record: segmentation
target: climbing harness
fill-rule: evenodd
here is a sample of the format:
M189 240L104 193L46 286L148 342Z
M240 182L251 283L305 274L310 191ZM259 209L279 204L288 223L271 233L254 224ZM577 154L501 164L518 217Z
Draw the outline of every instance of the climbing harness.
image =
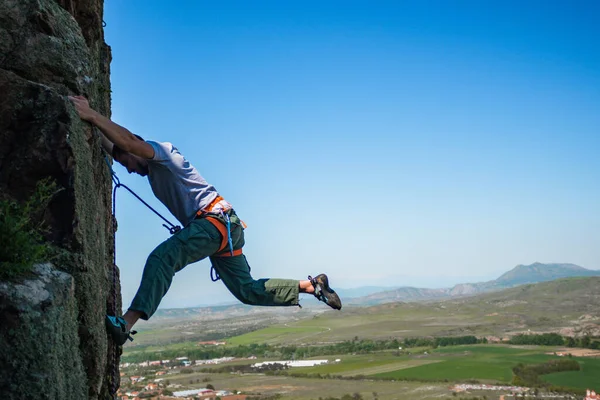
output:
M211 257L231 257L243 255L242 248L234 249L233 242L230 213L232 209L231 205L225 200L221 196L217 196L208 206L197 212L196 219L201 218L205 219L218 229L222 239L219 248ZM221 279L213 264L211 265L210 276L213 283ZM240 224L244 229L248 226L240 219ZM228 246L228 252L226 249ZM250 272L249 264L248 268Z
M222 214L225 216L221 216L225 221L225 225L220 219L210 216L202 217L215 226L219 231L222 237L221 243L219 248L213 257L230 257L240 255L242 254L242 248L234 250L233 245L231 233L231 221L228 214ZM228 247L229 247L228 251L223 251Z

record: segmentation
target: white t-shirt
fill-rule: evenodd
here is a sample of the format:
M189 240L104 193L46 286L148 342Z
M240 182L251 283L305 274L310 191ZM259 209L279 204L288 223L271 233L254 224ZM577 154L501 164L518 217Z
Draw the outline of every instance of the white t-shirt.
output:
M148 160L149 171L148 176L149 182L154 194L184 226L193 220L197 211L209 205L218 195L216 189L205 180L196 169L171 143L163 143L152 141L146 141L153 147L155 154L153 159Z

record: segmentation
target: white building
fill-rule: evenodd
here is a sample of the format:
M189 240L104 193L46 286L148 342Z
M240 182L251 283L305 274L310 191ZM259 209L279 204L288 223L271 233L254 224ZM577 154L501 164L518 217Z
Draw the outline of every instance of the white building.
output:
M235 360L235 358L233 357L223 357L221 358L205 360L196 360L195 363L196 365L209 364L219 364L221 363Z
M204 395L213 394L214 392L215 391L205 388L200 388L202 389L197 389L181 391L173 392L173 396L178 397L185 397L197 395Z
M300 360L296 361L269 361L257 363L253 364L252 367L261 367L267 365L277 364L286 365L289 367L310 367L318 365L327 364L329 360Z

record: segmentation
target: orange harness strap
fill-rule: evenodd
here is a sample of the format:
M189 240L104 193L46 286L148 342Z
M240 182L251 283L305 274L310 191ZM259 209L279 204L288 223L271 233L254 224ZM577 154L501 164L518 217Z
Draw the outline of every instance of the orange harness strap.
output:
M228 241L228 233L226 228L221 221L214 217L206 216L204 218L214 225L219 231L222 237L221 244L218 251L212 257L228 257L240 255L242 254L242 248L233 251L233 254L227 251L221 254L218 254L222 251L227 247Z
M205 213L212 211L215 206L221 201L224 200L223 197L219 196L217 196L212 202L201 210L197 210L199 211L196 213L197 218L203 215Z

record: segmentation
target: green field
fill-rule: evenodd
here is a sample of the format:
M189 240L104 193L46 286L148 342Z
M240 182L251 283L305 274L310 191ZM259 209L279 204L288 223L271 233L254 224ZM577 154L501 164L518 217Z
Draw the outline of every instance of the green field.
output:
M589 358L579 357L575 359L581 364L581 371L575 371L556 373L543 376L544 380L558 386L565 386L583 389L591 388L600 389L600 359L596 358Z
M314 358L330 360L328 364L312 367L290 369L289 373L309 376L322 375L340 376L345 378L358 376L405 381L440 382L463 382L472 380L487 383L510 384L512 379L512 368L519 363L530 364L537 364L560 357L545 353L552 353L555 348L536 346L477 345L443 347L434 350L423 348L404 349L412 354L384 351L367 354L347 354L320 356ZM555 385L582 389L597 387L600 380L600 359L576 357L583 370L551 374L542 377L546 381ZM298 327L276 326L238 337L226 346L251 343L288 334L308 335L318 333L322 328L314 325ZM178 349L184 355L186 348L197 347L192 343L167 345L171 349ZM240 360L234 364L250 364L248 360Z
M328 312L295 322L273 326L228 339L228 343L239 344L256 343L306 345L317 345L348 340L352 340L356 336L360 338L383 339L448 334L457 332L461 335L474 334L490 334L494 332L493 325L505 323L506 316L502 316L491 318L484 315L475 307L463 307L459 310L450 310L428 305L412 304L393 304L364 309L349 309L343 313Z
M542 347L521 348L498 346L479 346L458 346L437 351L433 351L428 357L439 362L431 364L377 374L373 377L382 378L430 380L435 381L445 380L454 381L477 380L483 382L488 382L510 383L512 378L512 369L517 363L536 364L560 357L543 353L553 350ZM555 385L583 389L599 386L600 380L600 359L594 359L579 357L575 358L582 367L581 371L564 372L546 375L543 379Z
M454 346L428 351L428 354L396 355L392 352L381 352L364 355L328 356L329 364L315 367L292 369L293 374L310 374L333 375L346 377L363 375L368 377L399 380L413 380L439 382L460 382L475 380L484 383L493 383L510 384L512 379L512 368L519 363L536 364L560 357L544 353L553 352L553 348L533 346L477 345L470 346ZM556 385L584 389L597 386L600 381L600 359L576 358L582 367L582 371L552 374L544 377L548 382ZM336 358L342 359L339 363L330 363Z
M262 329L246 334L228 339L228 344L235 345L245 345L255 343L261 343L271 344L284 342L290 337L294 337L294 340L309 340L310 337L319 335L329 331L329 328L325 327L307 324L306 323L299 325L295 324L291 326L285 325L278 325Z
M507 384L511 382L512 376L512 368L520 362L531 363L539 363L551 358L551 356L540 354L540 350L527 350L501 346L457 346L431 352L426 358L439 361L431 365L399 370L375 375L380 378L407 379L414 379L438 381L442 380L455 381L473 380L499 382Z
M559 357L552 354L556 349L551 347L496 345L445 346L434 350L425 348L410 348L403 351L391 350L362 354L346 354L319 356L314 359L327 359L330 363L313 367L291 368L278 375L258 373L232 373L222 368L233 365L248 365L265 359L250 360L242 359L224 364L188 368L195 371L189 374L179 374L175 371L169 372L168 380L191 388L209 378L214 387L241 390L247 392L267 394L281 393L286 398L306 399L319 397L319 393L338 396L349 393L359 393L372 397L372 392L378 392L381 399L427 399L451 396L450 386L459 382L510 384L512 379L512 368L519 363L530 364L539 364ZM558 373L542 376L543 379L555 385L580 389L597 388L600 381L600 359L575 357L582 367L582 371ZM482 391L478 394L490 396L502 394ZM395 393L403 393L398 398Z
M405 368L410 368L431 363L437 361L431 360L426 360L412 359L408 356L395 356L389 352L379 352L375 353L362 355L341 355L317 357L319 359L329 359L329 364L312 367L295 368L291 372L309 375L311 374L332 375L347 377L362 375L373 375L377 373L397 370ZM340 362L335 362L336 359L340 359Z

